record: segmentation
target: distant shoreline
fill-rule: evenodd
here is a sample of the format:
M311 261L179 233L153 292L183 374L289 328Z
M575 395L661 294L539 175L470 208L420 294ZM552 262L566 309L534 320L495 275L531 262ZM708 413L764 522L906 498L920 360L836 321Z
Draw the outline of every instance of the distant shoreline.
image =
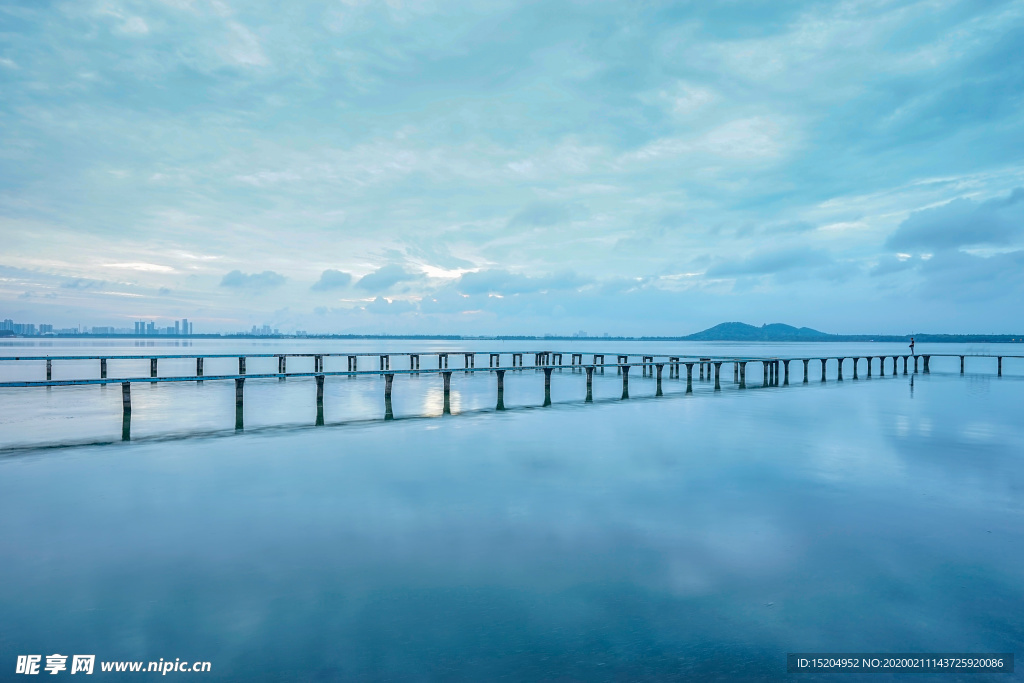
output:
M300 339L331 340L413 340L436 341L560 341L593 342L615 341L622 342L726 342L749 343L812 343L875 342L879 343L908 342L913 337L917 343L1024 343L1024 335L962 335L940 334L890 335L824 335L820 337L778 337L768 336L753 338L741 337L675 336L608 336L594 337L543 335L505 335L483 336L459 335L394 335L376 334L272 335L228 334L160 335L118 335L60 334L51 336L2 336L0 341L29 339L41 341L59 339L123 339L140 341L241 339L257 341L261 340Z

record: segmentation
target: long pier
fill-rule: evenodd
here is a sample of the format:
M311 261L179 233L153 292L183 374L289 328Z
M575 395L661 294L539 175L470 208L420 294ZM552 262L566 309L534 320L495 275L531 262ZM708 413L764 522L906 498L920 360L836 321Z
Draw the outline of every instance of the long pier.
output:
M235 381L236 429L243 429L244 384L247 379L315 378L318 426L323 424L324 381L328 377L384 376L385 419L393 419L392 404L393 381L396 375L439 374L443 381L443 414L450 414L451 375L457 370L467 373L485 372L497 374L497 410L504 410L504 377L507 372L544 371L545 407L551 404L551 380L553 371L569 370L586 374L586 402L593 402L593 376L613 367L622 380L622 399L629 399L629 370L639 367L644 377L656 378L656 396L662 396L663 369L669 367L668 379L681 379L682 367L686 373L686 393L693 393L693 381L714 381L714 391L722 391L722 366L732 365L732 382L739 390L748 389L747 364L761 364L762 378L760 385L754 383L748 388L790 385L790 365L797 362L796 373L802 371L802 384L811 382L813 360L820 362L820 382L828 382L827 369L830 361L835 361L835 380L844 381L844 363L849 359L852 372L850 379L859 379L860 360L864 360L865 377L872 377L876 358L879 377L886 375L886 366L891 364L891 374L930 373L931 358L959 358L960 373L964 375L967 358L997 359L996 374L1002 376L1004 358L1024 359L1021 355L948 354L831 356L825 357L752 357L541 351L492 352L466 351L436 351L425 353L404 352L372 353L293 353L223 354L14 356L0 357L0 362L21 362L45 361L45 379L0 381L0 388L17 388L121 384L123 417L122 439L130 441L131 383ZM99 360L99 378L52 379L54 361L80 361ZM109 360L150 361L149 376L125 377L108 377ZM195 375L159 376L159 361L166 359L195 359ZM238 373L204 375L204 359L238 358ZM246 373L246 360L250 358L277 358L277 373ZM288 358L313 358L313 371L287 372ZM325 370L324 358L346 357L347 370ZM359 359L376 359L378 368L358 370ZM437 367L421 368L421 356L437 356ZM407 358L408 369L391 368L391 357ZM451 369L448 361L451 356L463 356L463 367ZM488 355L488 366L476 368L477 355ZM524 356L533 358L533 365L524 365ZM502 355L511 359L511 365L502 365Z

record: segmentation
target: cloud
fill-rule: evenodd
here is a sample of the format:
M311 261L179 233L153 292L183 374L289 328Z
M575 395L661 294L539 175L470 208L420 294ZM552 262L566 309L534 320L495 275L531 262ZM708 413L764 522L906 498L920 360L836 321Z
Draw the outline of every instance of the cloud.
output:
M66 289L86 290L93 289L105 286L107 283L106 281L89 279L87 278L77 278L60 283L59 287Z
M537 202L526 207L513 216L508 223L508 227L542 227L554 225L564 222L569 218L569 210L563 205L547 202Z
M417 280L423 277L421 273L410 273L401 266L392 263L364 276L356 283L356 287L372 292L383 291L401 282Z
M729 261L709 268L706 273L708 277L726 277L770 275L800 269L811 269L831 264L833 261L830 255L825 251L804 247L778 250L754 255L748 258L735 261Z
M498 269L486 270L463 274L456 285L458 291L464 294L515 294L574 289L589 283L591 281L581 277L570 271L542 277L532 277Z
M224 287L243 289L258 290L275 288L281 286L286 281L285 277L273 271L268 270L261 273L246 274L238 270L234 270L225 275L222 279L220 285Z
M940 206L915 212L908 217L887 240L886 245L889 249L936 251L976 245L1004 245L1013 243L1020 235L1024 218L1024 188L1017 188L1006 197L996 198L980 203L970 199L959 198Z
M365 311L376 314L399 314L414 311L416 307L412 302L401 300L390 300L378 295L374 300L365 306Z
M341 271L332 269L328 269L323 271L319 280L311 286L312 291L326 291L343 288L347 286L351 283L352 278L351 274Z

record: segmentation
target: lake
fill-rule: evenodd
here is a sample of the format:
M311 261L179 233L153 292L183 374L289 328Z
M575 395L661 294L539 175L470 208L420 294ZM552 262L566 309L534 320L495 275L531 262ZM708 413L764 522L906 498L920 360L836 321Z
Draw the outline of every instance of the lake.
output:
M786 652L1012 652L1024 638L1024 419L1024 359L1008 359L997 378L994 359L970 359L962 377L958 359L933 358L930 374L884 376L853 380L848 360L844 382L821 382L817 360L805 386L800 363L791 368L791 386L738 390L723 365L723 388L665 378L663 397L655 397L655 380L630 373L630 399L620 401L621 379L611 369L595 377L593 403L586 404L583 373L553 372L551 406L543 407L543 372L507 373L504 412L496 411L493 373L461 374L461 358L452 357L452 415L442 415L441 379L431 373L394 379L394 421L383 421L383 378L327 378L324 398L325 426L317 426L313 379L247 380L244 431L235 431L233 382L133 384L132 441L121 442L120 386L0 389L0 635L8 678L18 654L95 654L99 660L199 660L212 662L204 680L786 680ZM799 356L904 354L903 344L706 344L615 342L462 342L278 340L56 340L5 340L0 355L330 352L552 349L581 352ZM1022 345L932 345L917 352L1024 354ZM97 361L55 362L54 377L98 376ZM43 379L41 365L0 364L2 378ZM148 375L148 362L110 361L110 377ZM1020 674L929 675L929 680L1017 680ZM161 361L161 374L192 374L195 361ZM206 375L237 370L237 360L206 360ZM248 360L248 373L276 372L275 358ZM312 371L312 359L289 359L289 371ZM892 680L887 674L844 675L839 680ZM325 370L345 370L344 358L327 358ZM757 363L747 366L750 385L761 384ZM801 673L798 680L835 680Z

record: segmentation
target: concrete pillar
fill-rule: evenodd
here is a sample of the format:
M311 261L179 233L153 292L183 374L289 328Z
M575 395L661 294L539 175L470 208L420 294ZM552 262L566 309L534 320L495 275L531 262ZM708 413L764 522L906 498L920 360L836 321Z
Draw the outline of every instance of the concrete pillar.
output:
M908 356L903 356L903 374L906 375L908 374Z
M551 399L550 392L552 367L544 367L543 369L545 377L544 389L545 391L544 406L551 406Z
M628 386L628 378L630 367L627 363L627 365L621 365L619 366L622 376L622 380L623 386L621 399L629 399Z
M679 369L679 365L680 357L669 357L670 369L670 379L674 378L678 379L680 375Z
M803 365L803 383L808 383L809 379L809 372L808 368L810 359L802 359Z
M47 358L46 363L46 380L49 381L52 379L52 363L51 359Z
M131 405L131 399L130 382L122 382L122 397L123 413L130 413L132 408Z
M879 356L879 376L884 378L885 374L885 356Z
M763 382L762 386L765 387L769 386L769 365L768 361L764 360L762 361L763 371Z
M475 367L475 353L464 353L464 369L469 369Z
M703 358L699 363L699 380L704 381L704 370L705 364ZM767 381L767 365L766 368L766 383Z
M686 393L692 393L693 369L694 363L690 362L691 363L685 363L687 374L687 384Z
M715 370L714 371L715 384L714 389L716 391L721 391L720 378L721 368L722 362L715 362L714 365Z
M843 363L846 358L837 358L838 366L838 370L837 381L843 381Z
M246 361L245 357L238 357L238 374L246 374Z
M154 378L158 376L158 358L151 358L150 367L150 376Z
M738 364L739 368L739 389L746 389L745 376L745 370L746 362L741 360ZM688 392L689 390L689 381L688 383Z
M960 374L963 375L965 371L965 358L964 354L959 356L960 360Z
M663 396L662 385L662 375L664 364L658 364L655 366L656 374L656 396Z
M236 422L235 427L236 431L240 431L244 428L243 421L243 396L244 378L235 378L236 394Z
M489 367L500 367L500 354L496 354L492 353L493 354L489 354Z
M204 371L204 360L201 356L196 359L196 377L203 377Z
M503 398L504 388L504 380L505 370L496 370L497 378L497 401L496 410L505 410Z
M859 357L852 358L853 370L853 378L854 380L858 379L858 365Z
M394 377L394 373L384 373L385 383L385 420L393 419L392 402L392 389Z
M826 381L826 367L827 359L822 358L824 359L820 359L822 372L821 375L821 381L824 382Z
M443 414L451 414L450 403L450 389L451 371L445 371L441 373L443 377L443 397L444 399Z
M930 355L923 355L923 373L928 374L930 373L930 369L929 365L930 361Z
M316 398L317 404L322 405L323 401L324 386L324 382L325 378L324 375L315 375L316 389Z
M603 354L595 354L593 357L593 361L595 366L599 366L601 374L604 374L605 370L604 368L605 358Z
M871 378L872 374L872 363L873 357L868 356L870 357L866 357L867 371L867 377Z
M790 360L783 360L784 372L784 385L789 385L789 366Z
M286 357L282 355L277 357L278 361L278 374L284 374L286 371Z
M107 379L107 359L103 357L100 361L100 375L101 379Z
M918 356L914 355L914 373L918 373Z
M997 376L1002 376L1002 357L997 357Z
M586 402L592 402L593 400L592 392L593 382L594 366L587 366L585 369L587 378L586 381L586 388L587 392L586 397Z

